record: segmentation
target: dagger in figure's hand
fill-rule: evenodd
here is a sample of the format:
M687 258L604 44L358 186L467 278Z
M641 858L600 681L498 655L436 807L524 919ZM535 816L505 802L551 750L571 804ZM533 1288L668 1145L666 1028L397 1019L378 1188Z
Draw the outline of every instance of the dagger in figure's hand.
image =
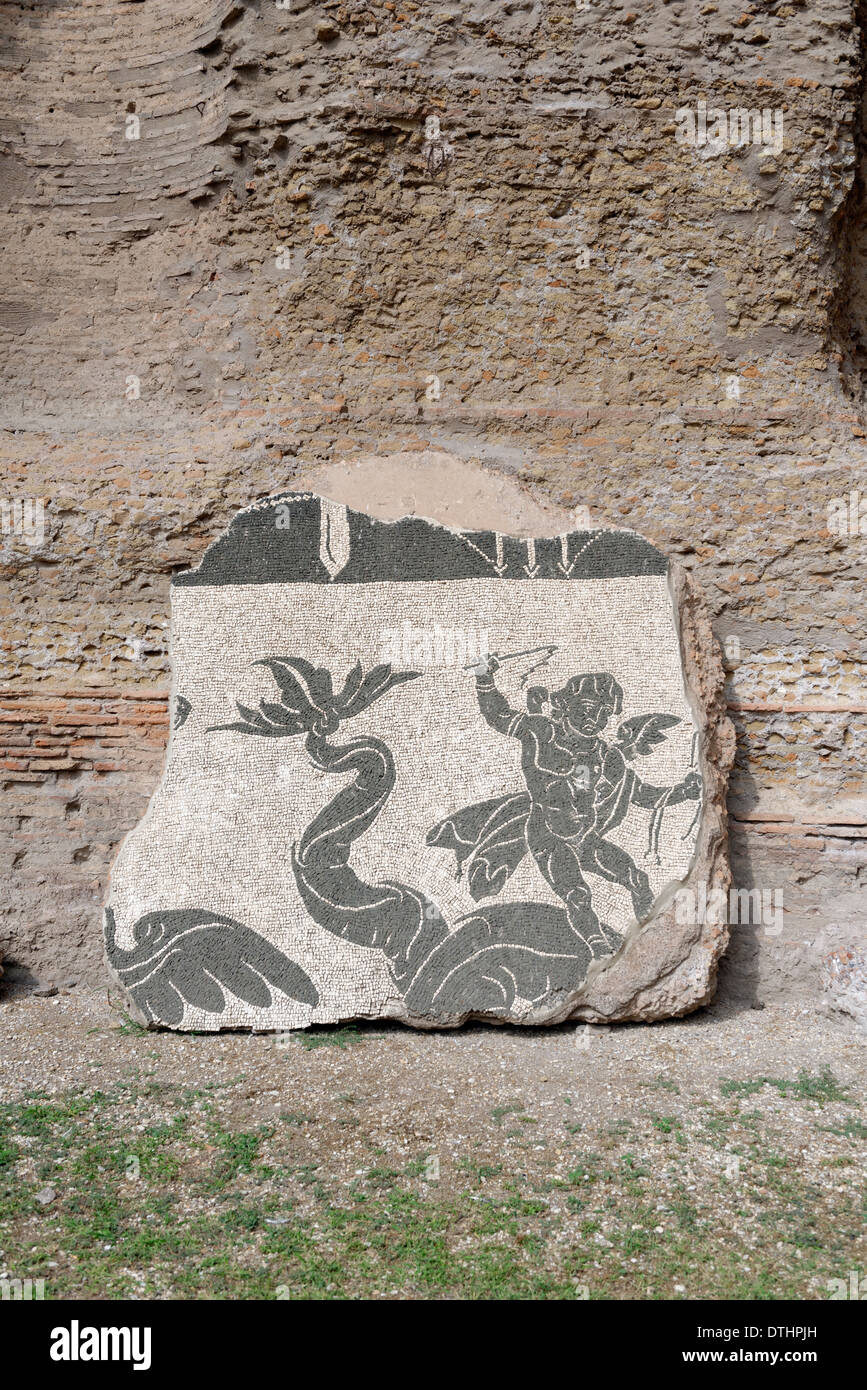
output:
M543 654L540 660L529 667L522 677L521 686L523 687L532 672L547 664L553 654L558 650L558 646L552 643L532 648L504 654L494 652L489 654L496 660L499 666L506 662L522 657ZM463 669L477 671L481 662L474 662L465 666Z

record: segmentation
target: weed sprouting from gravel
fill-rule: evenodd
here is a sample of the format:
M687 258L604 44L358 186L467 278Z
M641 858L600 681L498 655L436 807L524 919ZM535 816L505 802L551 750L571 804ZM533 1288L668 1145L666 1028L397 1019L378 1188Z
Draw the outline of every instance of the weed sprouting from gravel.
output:
M813 1075L804 1069L800 1070L796 1079L792 1080L763 1076L748 1080L725 1080L720 1083L720 1093L725 1096L748 1096L757 1094L766 1086L775 1088L781 1096L816 1101L820 1104L833 1101L853 1104L852 1099L836 1080L830 1068L826 1066L820 1073Z

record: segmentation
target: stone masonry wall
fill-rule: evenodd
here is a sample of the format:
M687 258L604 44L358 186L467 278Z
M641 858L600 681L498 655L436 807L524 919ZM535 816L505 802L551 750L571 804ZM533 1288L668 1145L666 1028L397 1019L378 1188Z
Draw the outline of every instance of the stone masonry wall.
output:
M2 579L2 953L36 977L101 982L99 906L111 857L157 783L166 734L168 585L243 504L294 482L315 464L438 451L512 481L531 496L635 529L697 571L731 665L729 698L740 742L731 791L735 883L784 893L784 928L736 927L722 988L743 1001L799 996L839 1003L841 979L856 996L867 940L863 575L867 536L828 532L828 503L866 489L863 378L866 328L862 16L851 4L530 0L445 4L204 0L36 0L0 10L0 179L4 237L0 284ZM720 147L679 142L681 108L754 112L768 137ZM42 543L15 532L15 500L45 499Z

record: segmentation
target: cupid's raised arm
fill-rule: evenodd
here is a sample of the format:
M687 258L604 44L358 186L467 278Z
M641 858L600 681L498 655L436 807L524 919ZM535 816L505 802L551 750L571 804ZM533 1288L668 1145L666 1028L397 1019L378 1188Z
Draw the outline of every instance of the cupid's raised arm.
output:
M497 688L494 682L494 675L500 664L495 656L489 653L483 656L475 669L477 698L481 714L489 725L499 732L510 735L518 736L524 717L523 712L513 709L504 695Z

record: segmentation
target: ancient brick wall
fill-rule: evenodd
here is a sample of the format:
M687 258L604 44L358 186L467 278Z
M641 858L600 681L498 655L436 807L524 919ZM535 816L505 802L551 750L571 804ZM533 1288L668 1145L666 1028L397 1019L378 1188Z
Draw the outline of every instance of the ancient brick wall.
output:
M785 895L783 931L736 927L725 987L740 997L816 996L867 935L863 573L866 550L851 495L864 482L863 339L866 317L861 123L863 63L859 15L850 3L733 4L548 0L456 4L372 3L46 0L2 7L0 181L5 209L0 325L3 372L2 698L3 934L7 955L39 976L101 980L98 907L111 854L157 783L166 724L168 587L242 504L292 482L316 463L440 450L598 521L630 525L698 571L731 665L730 704L740 740L731 798L736 882ZM15 500L46 499L41 540L16 525ZM847 534L828 531L832 500L847 499Z

